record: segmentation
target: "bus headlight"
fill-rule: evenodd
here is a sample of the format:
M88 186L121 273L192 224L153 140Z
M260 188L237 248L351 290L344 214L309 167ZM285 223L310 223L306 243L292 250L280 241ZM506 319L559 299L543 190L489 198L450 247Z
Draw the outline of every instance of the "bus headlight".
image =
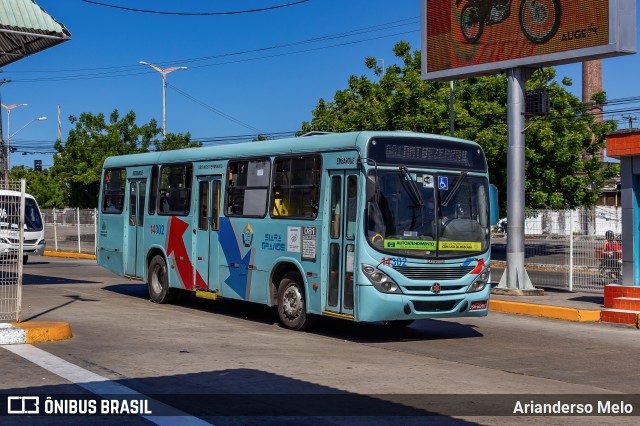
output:
M402 293L398 285L389 277L385 273L370 265L362 264L362 270L365 275L377 290L384 293Z
M486 268L488 269L483 270L469 287L466 292L470 293L482 291L488 283L490 276L490 268Z

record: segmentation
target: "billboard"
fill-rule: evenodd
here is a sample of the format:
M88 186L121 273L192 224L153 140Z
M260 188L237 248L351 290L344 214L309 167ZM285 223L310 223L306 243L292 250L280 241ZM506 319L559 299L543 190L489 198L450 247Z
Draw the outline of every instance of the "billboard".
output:
M448 80L495 73L505 69L522 66L537 67L567 63L632 53L636 51L636 19L635 0L422 0L422 73L424 79Z

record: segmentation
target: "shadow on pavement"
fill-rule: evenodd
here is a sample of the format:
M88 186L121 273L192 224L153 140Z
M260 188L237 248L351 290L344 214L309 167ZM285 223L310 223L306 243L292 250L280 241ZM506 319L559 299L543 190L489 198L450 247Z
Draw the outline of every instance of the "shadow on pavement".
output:
M75 399L94 400L97 407L97 415L90 418L101 418L101 398L124 401L145 400L153 416L172 416L189 415L203 418L217 425L242 424L280 425L284 424L333 424L338 418L351 424L422 424L433 422L446 425L472 425L476 423L449 417L453 415L481 415L484 408L477 403L477 395L419 395L413 394L363 395L255 369L228 369L224 370L145 378L123 379L114 382L141 393L132 395L102 393L109 388L102 382L96 382L5 389L0 391L0 395L20 396L25 395L39 397L40 416L44 416L45 398L51 396L53 400ZM78 416L67 418L46 417L47 424L67 424L90 416ZM129 416L105 417L110 423L117 424L131 420L135 423L138 418ZM185 353L185 362L197 362L197 354ZM0 407L6 414L5 398L1 398Z
M359 343L375 343L426 340L473 338L482 336L473 325L457 323L454 319L442 320L423 320L417 321L405 328L395 328L387 326L380 322L372 323L356 323L345 320L316 316L307 332L333 338L352 341ZM264 324L279 324L277 312L274 308L259 304L223 298L213 301L197 298L192 296L180 304L182 309L188 309L197 310L206 313L217 314ZM102 289L124 295L149 300L146 284L138 284L120 284L103 287Z
M99 281L83 280L78 280L61 277L42 275L28 274L24 273L23 276L23 285L27 285L68 284L94 284L99 283Z
M96 302L100 300L94 299L87 299L80 296L74 295L64 295L64 297L71 299L69 301L47 310L39 313L28 318L23 319L24 322L31 321L46 314L54 311L78 301L83 302Z

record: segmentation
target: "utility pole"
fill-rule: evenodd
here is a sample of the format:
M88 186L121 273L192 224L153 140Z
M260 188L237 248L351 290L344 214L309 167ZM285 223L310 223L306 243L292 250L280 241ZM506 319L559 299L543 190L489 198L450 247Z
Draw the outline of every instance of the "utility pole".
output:
M632 129L633 127L633 121L637 118L633 116L622 116L622 118L628 120L629 124L629 129Z
M10 155L10 148L11 132L10 128L11 110L18 107L22 106L26 106L29 104L23 103L7 105L0 103L0 107L7 109L7 135L6 146L4 152L4 159L5 171L7 178L10 170L10 165L9 161Z
M179 70L187 70L189 67L174 67L163 69L157 66L147 62L143 61L139 61L140 64L148 66L159 72L162 76L162 98L163 132L163 141L166 140L166 75L174 71Z
M6 168L5 144L3 133L2 117L0 113L0 181L6 181L8 178L8 171ZM10 80L4 79L0 81L0 86L10 82ZM1 98L0 101L1 104Z

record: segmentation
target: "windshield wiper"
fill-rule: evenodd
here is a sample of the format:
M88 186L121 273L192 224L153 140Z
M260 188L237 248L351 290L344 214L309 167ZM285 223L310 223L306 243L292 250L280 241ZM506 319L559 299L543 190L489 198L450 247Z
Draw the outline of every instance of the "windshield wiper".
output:
M417 184L405 166L399 168L402 175L409 183L410 193L415 202L417 206L423 208L425 205L424 201L417 186Z
M465 180L466 179L468 172L466 171L462 171L459 178L451 189L446 195L441 205L443 206L447 206L461 185L464 179Z
M424 226L424 211L425 203L414 179L408 171L404 165L399 168L401 174L408 183L409 190L408 192L411 196L415 205L420 208L420 226ZM415 212L413 215L412 227L414 226L415 220Z

